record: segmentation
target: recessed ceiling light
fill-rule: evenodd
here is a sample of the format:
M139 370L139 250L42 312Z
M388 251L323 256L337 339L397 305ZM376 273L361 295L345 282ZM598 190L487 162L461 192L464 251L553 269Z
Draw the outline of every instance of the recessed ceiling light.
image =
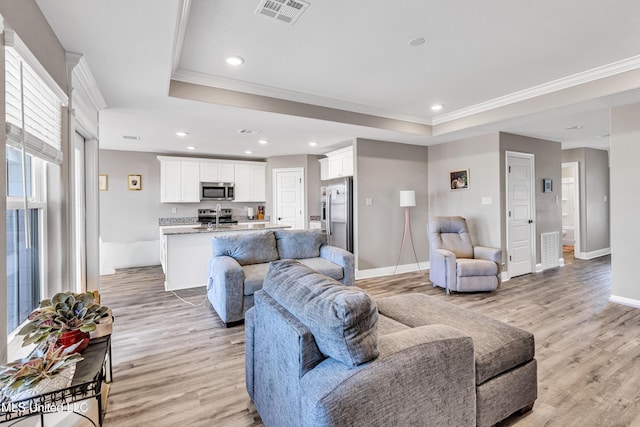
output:
M438 111L442 110L444 106L440 104L435 104L431 106L431 110L435 112Z
M260 144L265 145L268 143L268 140L262 139L258 141Z
M565 130L577 130L583 128L583 125L579 124L576 125L568 127L565 127Z
M250 155L248 154L252 154L254 153L250 150L245 150L244 153Z
M194 146L187 146L186 148L189 150L194 150L198 147Z
M602 135L597 135L593 137L599 139L607 138L611 135L609 134L606 134Z
M188 136L188 132L184 131L178 131L177 130L176 135L180 137L184 137Z
M418 38L414 38L409 41L409 45L415 47L422 45L425 43L425 39L422 37L416 37Z
M317 146L318 144L317 142L313 141L309 142L309 145L312 146Z
M245 59L239 56L231 56L226 58L226 61L229 65L238 66L244 63Z
M140 140L141 138L140 136L130 135L123 135L122 137L123 139L132 140Z

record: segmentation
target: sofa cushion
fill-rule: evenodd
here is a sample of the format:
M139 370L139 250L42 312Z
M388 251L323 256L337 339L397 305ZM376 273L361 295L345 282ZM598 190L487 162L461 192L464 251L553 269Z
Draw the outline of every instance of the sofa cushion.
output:
M380 314L389 317L410 327L439 324L451 326L461 331L473 339L476 364L476 384L479 385L496 376L533 359L534 355L534 337L531 333L491 318L477 312L454 305L423 294L407 294L378 299L377 303Z
M318 257L314 258L299 259L298 261L303 264L315 271L338 281L342 279L344 274L341 266L323 258Z
M495 262L481 259L469 259L459 258L456 260L457 276L459 277L482 276L486 276L497 275L498 271L497 265Z
M243 266L242 268L244 275L244 286L243 293L245 296L252 295L258 290L262 289L264 280L269 268L269 263L263 263L259 264L252 264Z
M332 279L314 271L295 260L282 260L271 263L262 289L310 329L321 352L330 357L351 366L356 366L378 357L378 334L377 330L378 314L375 302L369 295L359 288L343 285Z
M255 233L237 233L213 237L211 242L214 256L229 256L235 259L241 265L265 263L279 259L274 233L270 231Z
M320 246L326 244L326 234L321 230L276 230L275 234L279 255L281 259L298 259L320 257Z

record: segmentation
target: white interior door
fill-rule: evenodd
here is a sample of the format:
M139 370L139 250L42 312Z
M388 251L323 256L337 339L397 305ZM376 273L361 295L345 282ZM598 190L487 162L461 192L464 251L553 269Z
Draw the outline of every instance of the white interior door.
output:
M534 213L533 190L534 156L530 154L518 153L507 153L507 230L508 272L510 277L531 273L535 264Z
M304 229L304 203L303 168L296 168L294 169L273 169L274 187L274 210L275 222L281 225L289 225L293 229Z

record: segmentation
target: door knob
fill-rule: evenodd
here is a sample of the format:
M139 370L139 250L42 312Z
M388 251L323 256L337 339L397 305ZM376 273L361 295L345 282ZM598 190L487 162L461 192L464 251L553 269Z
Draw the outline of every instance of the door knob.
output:
M529 224L533 223L533 220L529 219L528 222Z
M278 221L281 221L282 219L282 217L278 217Z

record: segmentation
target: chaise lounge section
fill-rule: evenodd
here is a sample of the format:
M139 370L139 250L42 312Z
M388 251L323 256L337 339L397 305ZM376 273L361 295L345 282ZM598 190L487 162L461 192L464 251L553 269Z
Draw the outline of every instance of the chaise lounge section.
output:
M247 390L266 426L435 425L492 426L516 412L530 410L537 396L537 378L533 335L521 329L422 294L407 294L374 300L358 287L347 287L292 260L272 262L262 290L255 293L255 307L246 313L246 382Z
M254 305L254 293L261 289L271 261L283 259L296 259L313 270L332 278L347 286L351 286L355 283L354 255L340 248L327 245L326 234L320 230L277 230L260 232L234 233L212 237L213 255L209 262L208 271L207 295L213 307L226 326L232 326L243 321L245 312Z

